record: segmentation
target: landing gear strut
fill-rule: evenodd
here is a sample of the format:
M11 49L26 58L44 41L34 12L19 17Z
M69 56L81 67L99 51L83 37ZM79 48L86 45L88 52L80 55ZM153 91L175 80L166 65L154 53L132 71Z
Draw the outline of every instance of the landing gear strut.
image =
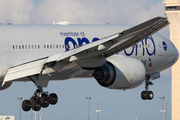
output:
M46 108L50 105L48 104L55 105L57 103L58 99L57 95L55 93L51 93L49 96L48 92L43 92L43 88L42 87L38 87L38 88L34 93L32 97L31 96L30 100L24 100L22 103L22 108L24 111L28 111L32 108L34 111L38 111L42 108L40 107Z
M151 83L150 80L150 75L148 75L147 77L146 75L145 84L146 82L145 87L145 91L142 91L141 96L141 98L144 100L148 100L146 99L151 100L152 100L154 96L154 95L152 91L149 91L149 85L153 85L152 81Z

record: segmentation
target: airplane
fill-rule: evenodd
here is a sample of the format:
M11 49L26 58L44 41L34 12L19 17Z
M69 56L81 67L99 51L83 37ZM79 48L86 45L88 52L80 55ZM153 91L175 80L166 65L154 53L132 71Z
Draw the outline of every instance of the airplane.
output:
M60 80L67 80L71 78L95 78L101 86L111 89L118 89L123 90L135 88L141 85L145 80L145 89L141 94L141 98L144 100L152 100L154 96L153 92L149 90L149 85L154 84L149 80L154 80L160 78L160 72L172 66L178 60L179 54L176 48L170 40L157 32L161 29L170 24L167 18L160 17L156 17L135 26L127 25L85 25L87 24L82 25L72 24L65 22L54 23L51 25L14 25L10 24L6 25L0 25L1 38L0 59L0 90L3 90L11 86L12 82L22 81L24 82L31 81L38 87L31 98L23 101L22 104L22 109L28 112L31 108L35 111L39 111L41 107L46 108L50 105L55 105L58 100L58 96L54 93L49 94L48 92L44 92L43 88L48 86L49 81Z

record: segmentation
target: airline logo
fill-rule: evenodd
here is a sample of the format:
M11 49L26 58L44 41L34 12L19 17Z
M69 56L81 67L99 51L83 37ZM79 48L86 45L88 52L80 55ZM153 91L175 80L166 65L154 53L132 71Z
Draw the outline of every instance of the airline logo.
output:
M167 45L164 41L162 42L164 50L166 51L167 49Z
M84 43L87 44L91 42L93 42L99 40L99 38L95 37L91 40L90 40L84 36L86 36L86 35L83 31L81 32L60 32L61 37L62 36L65 36L66 37L64 41L65 49L67 51L71 50L70 49L69 43L70 43L74 46L72 47L75 48L79 46L82 46ZM155 47L155 43L152 36L150 36L145 39L146 40L141 41L142 47L143 48L138 48L138 45L136 44L132 47L132 51L128 53L125 49L124 51L125 55L130 56L135 53L135 56L139 55L138 54L138 49L142 49L142 56L144 56L146 52L149 56L155 55L156 53ZM153 51L151 50L152 51L148 50L151 48L147 47L148 46L148 42L151 42L153 46L151 47L153 47ZM165 42L163 43L164 49L167 49L167 46ZM75 37L77 38L72 38Z
M70 41L72 43L74 48L79 47L77 46L82 46L84 42L86 44L90 43L90 41L85 37L86 35L84 31L80 32L60 32L60 33L61 36L65 36L66 37L64 43L66 52L67 51L70 49L69 44ZM99 38L95 38L97 37L93 38L91 42L93 42L99 40ZM72 37L78 37L76 38L78 43L78 45L76 42Z
M150 56L149 59L149 67L152 67L152 64Z
M149 56L155 55L156 53L155 44L154 40L152 36L150 36L145 39L146 40L141 41L141 48L137 46L139 45L137 44L136 44L132 47L132 51L128 53L127 52L125 49L124 52L127 56L130 56L135 53L135 57L136 56L140 53L138 53L138 49L142 49L142 54L140 55L144 56L145 55L145 51ZM149 49L150 49L148 46L148 42L147 41L151 42L153 46L152 45L152 50L151 53Z

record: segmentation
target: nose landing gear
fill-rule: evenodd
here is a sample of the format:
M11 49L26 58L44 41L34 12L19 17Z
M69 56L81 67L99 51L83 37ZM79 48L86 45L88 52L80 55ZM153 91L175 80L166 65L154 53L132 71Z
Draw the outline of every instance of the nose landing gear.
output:
M42 108L40 107L46 108L50 105L48 104L55 105L57 103L58 99L57 95L55 93L51 93L49 96L48 92L43 92L43 91L42 87L38 87L38 88L34 93L34 95L29 99L31 100L24 100L22 103L22 108L24 111L28 111L32 108L34 111L38 111Z
M150 80L150 75L148 76L146 76L145 83L146 81L145 87L145 91L142 91L141 96L141 98L144 100L148 100L146 99L151 100L152 100L154 96L153 92L151 91L149 91L149 85L153 85L152 81L151 83Z

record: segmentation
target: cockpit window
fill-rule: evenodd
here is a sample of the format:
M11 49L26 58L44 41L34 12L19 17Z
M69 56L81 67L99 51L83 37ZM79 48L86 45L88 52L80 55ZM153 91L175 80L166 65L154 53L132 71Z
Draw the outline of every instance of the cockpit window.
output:
M172 42L173 47L175 47L173 43Z

